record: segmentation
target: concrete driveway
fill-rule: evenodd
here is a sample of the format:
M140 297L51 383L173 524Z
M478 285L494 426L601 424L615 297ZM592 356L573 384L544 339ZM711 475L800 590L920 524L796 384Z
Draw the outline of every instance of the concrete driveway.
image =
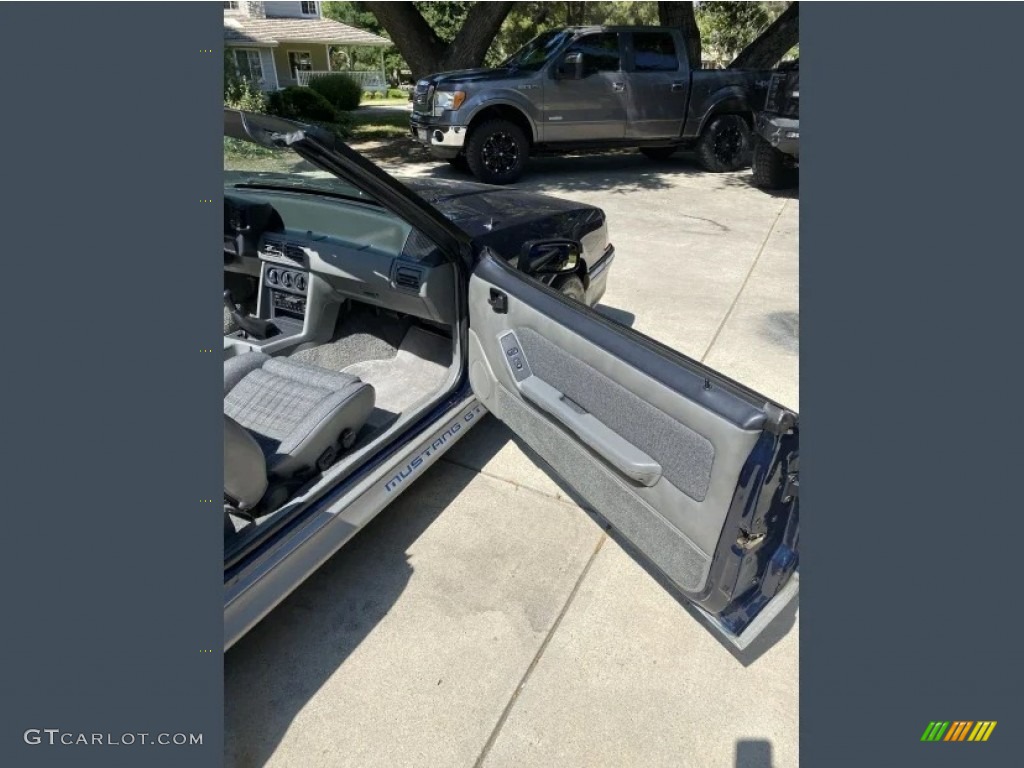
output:
M792 613L750 654L737 658L582 509L574 493L491 416L226 655L226 764L233 766L538 766L672 766L784 768L798 764L798 625ZM539 159L518 186L600 205L607 213L618 254L600 310L793 408L798 408L798 198L771 195L749 186L750 171L724 175L703 174L686 155L657 165L634 153L592 157ZM396 174L456 177L448 165L404 163L387 168Z

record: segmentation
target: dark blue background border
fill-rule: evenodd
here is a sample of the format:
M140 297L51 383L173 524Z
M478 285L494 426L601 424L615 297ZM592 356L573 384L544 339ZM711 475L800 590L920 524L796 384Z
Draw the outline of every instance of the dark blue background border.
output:
M0 101L2 204L3 432L3 554L0 559L4 615L0 766L220 766L223 754L221 346L222 108L222 11L220 3L2 3L0 7L0 55L5 76ZM29 746L22 738L28 728L93 733L202 733L203 746Z
M0 765L215 766L222 763L221 551L220 344L221 9L219 4L24 4L0 3L0 53L7 75L2 96L4 305L4 459L0 462L5 530L0 575L5 610ZM1019 34L1024 8L1008 5L807 4L802 7L803 111L801 261L803 494L801 686L801 757L805 766L1015 765L1022 691L1017 588L1021 409L1020 314L1022 281ZM49 747L24 744L27 728L113 733L202 732L203 747ZM932 719L999 720L987 744L921 744L920 733Z
M806 766L1006 766L1019 764L1024 682L1019 612L1022 408L1021 315L1024 263L1022 194L1020 29L1024 29L1024 7L1010 4L805 3L801 8L801 425L802 429L801 760ZM935 720L998 720L988 743L920 743L926 725Z

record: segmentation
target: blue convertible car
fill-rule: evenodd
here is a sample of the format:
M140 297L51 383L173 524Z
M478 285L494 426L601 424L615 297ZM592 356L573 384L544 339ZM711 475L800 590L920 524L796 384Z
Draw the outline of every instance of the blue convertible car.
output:
M747 646L796 594L798 582L798 415L590 308L602 295L614 254L600 209L509 189L457 182L401 184L322 129L260 115L225 111L225 143L248 167L226 169L224 199L224 529L225 647L231 646L490 412L540 455L679 595L693 603L716 631L740 648Z

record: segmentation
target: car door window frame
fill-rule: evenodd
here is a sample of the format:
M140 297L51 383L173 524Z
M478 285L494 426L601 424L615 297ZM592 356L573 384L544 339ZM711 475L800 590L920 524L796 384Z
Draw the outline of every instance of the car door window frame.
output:
M669 31L650 30L643 32L634 31L630 33L625 45L626 49L623 61L625 71L632 75L642 75L657 74L664 75L674 73L685 73L689 71L689 64L685 49L681 49L675 36ZM637 43L637 35L663 34L669 37L674 48L677 65L675 69L638 69L636 65Z
M574 47L589 38L615 36L618 53L618 68L613 70L598 69L588 73L584 73L583 79L585 80L594 75L605 74L617 74L625 71L625 59L624 36L621 32L592 32L577 37L570 41L554 58L550 72L553 77L560 63L568 53L574 52ZM587 56L584 52L584 66L586 66Z

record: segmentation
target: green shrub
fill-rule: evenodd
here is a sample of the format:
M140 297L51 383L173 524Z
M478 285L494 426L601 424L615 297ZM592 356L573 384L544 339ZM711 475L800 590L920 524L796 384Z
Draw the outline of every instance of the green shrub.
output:
M233 109L261 113L266 111L266 97L247 79L242 76L238 71L234 61L229 52L225 52L224 67L224 106Z
M310 81L309 87L320 94L337 109L343 111L352 111L359 106L362 93L361 85L349 76L341 73L313 77Z
M224 106L231 109L236 109L249 112L263 113L267 112L267 99L265 95L247 82L225 94Z
M393 88L389 88L387 92L387 97L390 99L408 99L409 92L401 89Z
M289 119L304 121L311 121L334 122L338 119L338 113L334 106L317 91L307 87L290 86L282 90L272 93L268 98L267 111L274 115Z

